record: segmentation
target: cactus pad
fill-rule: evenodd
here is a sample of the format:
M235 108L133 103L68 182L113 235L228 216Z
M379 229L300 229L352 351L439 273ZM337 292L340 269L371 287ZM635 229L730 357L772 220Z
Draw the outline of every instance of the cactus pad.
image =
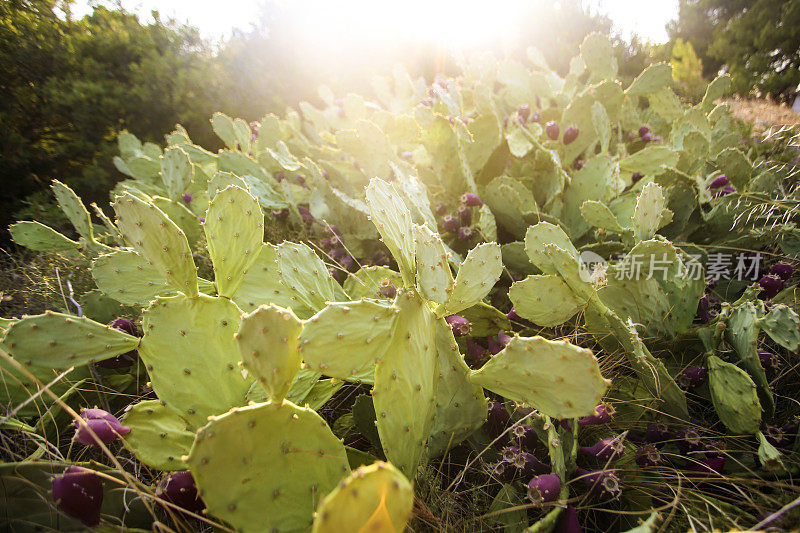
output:
M140 339L86 318L47 311L43 314L27 316L11 324L8 328L0 344L6 351L22 364L59 369L64 369L110 358L136 349Z
M553 341L537 336L533 337L514 337L504 349L478 370L472 372L471 380L475 383L513 401L528 403L545 415L560 418L588 416L600 402L609 382L602 376L596 359L590 350L573 345L565 341Z
M768 314L759 321L759 327L765 332L777 343L791 352L797 352L800 348L800 320L795 312L790 308L785 305L781 304L772 308Z
M157 296L167 296L175 293L175 289L167 285L165 280L155 268L147 263L141 255L131 249L121 249L109 254L97 256L92 265L92 275L99 289L108 296L126 305L146 305Z
M460 266L458 273L450 291L445 306L444 315L455 314L476 304L484 298L499 279L503 269L500 246L495 243L484 243L472 249Z
M183 149L177 146L173 146L165 149L161 161L161 176L168 193L168 197L173 200L178 200L182 194L187 191L191 183L193 176L193 168L189 157Z
M633 227L635 235L638 240L646 240L651 238L656 234L657 230L671 221L672 217L672 212L666 208L666 200L662 188L655 183L649 182L643 189L638 199L635 209L633 219Z
M372 220L381 235L384 242L396 260L404 280L410 285L413 281L413 277L415 258L414 237L412 231L412 222L411 215L401 196L392 185L378 178L373 178L366 189L366 198Z
M268 403L233 409L229 412L215 418L199 431L187 461L210 514L224 520L240 531L249 532L278 531L303 531L311 526L313 513L322 497L336 487L342 477L348 475L350 471L344 446L333 434L323 419L312 410L298 407L288 402L278 404Z
M9 231L15 243L35 251L55 252L59 251L74 250L80 248L81 244L70 239L47 226L35 221L22 221L14 224L9 227Z
M81 200L71 188L57 180L53 180L52 189L60 207L77 231L88 243L94 241L93 232L93 228L89 214Z
M348 300L340 285L332 278L326 266L322 261L307 245L288 242L284 242L277 248L277 265L283 284L296 300L307 307L316 311L323 309L328 302Z
M280 402L285 397L300 367L301 361L298 351L297 340L303 325L290 309L286 309L273 305L260 307L251 313L243 316L239 329L235 336L241 355L244 368L255 377L268 394L271 401Z
M447 292L453 282L453 278L450 268L444 244L438 234L433 233L426 225L421 226L414 224L413 229L416 251L417 273L417 279L420 292L425 298L443 305L447 300L448 294Z
M216 283L219 294L230 297L235 294L248 270L256 261L262 245L263 237L263 214L257 200L243 189L235 186L230 186L216 194L209 207L203 227L205 231L209 253L214 267Z
M187 468L181 457L188 453L194 441L194 432L189 430L187 422L158 400L149 400L140 402L132 406L125 414L121 421L122 424L131 428L130 432L122 438L124 443L136 456L140 460L149 467L164 471L174 471L183 470Z
M525 250L528 255L531 262L547 274L556 274L558 270L553 263L552 259L545 255L545 245L554 245L569 253L573 257L577 260L579 254L565 232L559 227L546 222L542 222L528 228L525 238Z
M531 275L522 280L513 284L509 291L509 297L514 305L516 313L520 316L528 319L540 326L549 327L561 324L576 314L586 303L577 298L569 287L560 277L552 275Z
M761 419L761 407L758 397L755 384L745 371L730 363L725 362L715 356L710 356L708 360L709 378L709 386L715 409L724 425L735 434L756 434L759 430Z
M380 285L383 280L388 280L395 288L399 288L403 286L403 280L399 273L385 266L367 266L359 269L355 274L351 274L345 281L343 285L345 292L349 295L350 299L367 298L385 298L380 291L381 287Z
M312 533L340 533L348 531L387 533L404 531L413 509L414 495L412 486L403 474L389 463L377 462L369 466L362 466L355 470L324 498L316 513Z
M299 317L308 317L314 312L296 299L292 298L290 291L281 283L277 263L277 248L270 244L262 244L256 260L244 276L240 285L232 299L240 308L247 312L253 311L261 305L273 304L283 307L290 307Z
M151 264L167 282L171 286L190 297L198 294L197 276L196 269L188 243L183 231L160 210L153 205L127 193L117 198L114 207L118 217L118 227L125 237L147 262Z

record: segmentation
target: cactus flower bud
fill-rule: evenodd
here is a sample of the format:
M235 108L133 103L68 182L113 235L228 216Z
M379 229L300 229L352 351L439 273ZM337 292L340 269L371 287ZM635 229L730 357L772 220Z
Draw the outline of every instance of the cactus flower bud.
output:
M517 114L520 120L523 124L527 121L531 113L530 105L526 104L521 104L517 110Z
M85 425L75 421L76 432L74 438L75 441L85 445L94 445L99 444L97 439L103 443L107 444L129 433L131 429L126 426L122 426L117 418L102 409L92 408L94 409L84 409L81 413L81 418L85 421ZM96 437L90 433L89 428L96 436Z
M625 446L620 438L610 437L601 440L591 447L580 447L579 450L582 454L594 457L601 461L606 461L613 460L621 456L625 450Z
M193 195L187 192L182 195L182 199L186 204L190 204L193 199Z
M783 280L777 276L771 274L761 278L758 282L762 289L763 289L759 296L762 299L770 299L777 295L782 290L784 286Z
M693 428L684 428L678 431L676 444L680 452L684 455L691 452L703 450L702 436Z
M617 497L621 492L621 488L619 478L613 472L607 471L597 471L591 472L579 467L575 471L593 495L604 497Z
M563 141L564 145L568 145L575 141L579 135L579 127L572 125L567 127L564 133L563 137Z
M192 475L189 471L181 471L171 473L164 477L159 484L155 495L188 511L196 514L201 512L205 508L205 504L198 494L198 490Z
M471 207L479 207L483 205L483 203L479 196L474 193L468 192L461 195L460 200L463 205Z
M686 389L693 388L698 386L705 382L708 375L706 367L694 365L686 368L677 376L677 380L680 386Z
M467 241L471 240L474 235L474 231L472 227L468 226L463 226L458 229L458 233L457 238L461 241Z
M649 424L645 432L645 440L650 443L660 443L670 438L670 434L669 427L665 424L661 422L654 422Z
M788 280L793 273L794 269L790 264L786 263L777 263L770 268L770 273L780 278L784 281Z
M730 181L727 176L723 174L719 176L709 183L706 188L710 190L717 189L729 185Z
M298 204L297 209L304 223L309 227L315 220L314 216L312 215L307 207Z
M457 209L457 216L461 225L463 226L467 226L471 223L472 219L472 212L471 208L465 205L459 205Z
M489 350L494 356L504 349L506 345L511 341L511 337L507 335L501 330L496 337L490 335L487 339L487 343Z
M642 138L646 135L650 133L650 130L648 126L644 125L639 128L638 133L639 137Z
M456 233L459 231L460 225L458 218L448 214L443 217L442 222L442 226L445 231L449 233Z
M561 489L561 482L559 476L553 473L540 475L533 478L529 481L527 488L527 497L536 505L541 505L542 503L554 501L558 499Z
M52 481L52 495L59 509L68 515L81 521L84 525L91 527L99 524L102 503L104 494L102 481L99 475L93 471L79 466L70 466L60 475L54 477Z
M658 449L652 445L647 445L638 449L635 456L635 461L641 468L659 466L664 463L664 459Z
M558 126L557 122L553 121L549 121L545 127L545 132L551 140L557 140L559 136L560 132L559 126Z
M486 422L484 423L483 428L486 433L496 439L506 428L510 420L510 416L504 405L502 403L490 400L488 403L488 409Z
M465 336L469 334L471 330L471 323L466 318L456 315L452 315L445 318L445 320L450 326L455 336L458 337Z
M644 175L638 172L634 172L631 177L631 184L635 184L639 181L644 177Z
M616 411L611 404L605 403L595 406L594 414L584 417L578 420L578 425L581 426L598 425L610 422Z

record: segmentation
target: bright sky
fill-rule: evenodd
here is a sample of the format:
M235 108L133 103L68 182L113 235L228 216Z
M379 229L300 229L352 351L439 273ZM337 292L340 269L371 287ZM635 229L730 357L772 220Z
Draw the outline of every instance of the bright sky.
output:
M464 29L472 24L476 28L491 28L494 21L500 28L503 23L502 17L513 16L515 7L525 0L495 0L491 2L463 0L404 0L400 2L385 0L319 0L320 9L315 9L316 18L322 20L330 16L336 17L344 4L362 4L360 11L374 15L385 15L397 25L418 23L423 26L420 31L441 31L441 20L457 20L451 27ZM232 28L248 29L257 16L260 0L119 0L126 9L138 12L146 21L152 9L159 10L163 18L172 17L198 27L205 37L220 37L229 33ZM678 0L586 0L591 8L608 14L618 31L627 37L634 32L655 43L661 43L668 40L664 25L677 16ZM91 0L78 0L73 13L79 17L89 11L88 5ZM426 14L420 18L419 13Z

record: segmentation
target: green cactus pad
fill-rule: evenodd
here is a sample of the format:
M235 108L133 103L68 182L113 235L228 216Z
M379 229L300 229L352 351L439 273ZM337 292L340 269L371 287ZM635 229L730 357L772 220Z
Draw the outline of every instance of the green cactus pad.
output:
M436 400L436 411L428 443L428 457L436 457L454 447L468 437L485 422L487 410L487 402L481 386L472 383L469 378L470 370L460 353L451 328L442 318L436 322L436 345L439 371Z
M725 330L725 337L727 341L734 349L744 368L758 387L758 392L761 404L766 412L770 415L774 412L775 405L768 379L758 356L757 341L759 333L757 310L753 303L748 301L742 305L731 310L728 319L728 326Z
M60 207L80 235L88 242L94 241L93 230L90 216L83 203L74 191L68 186L57 180L53 180L52 185L52 189Z
M790 308L783 304L779 304L772 308L768 314L758 321L758 326L765 332L778 344L791 352L797 352L800 348L800 319L796 313Z
M231 185L239 187L248 191L248 187L244 179L230 172L219 171L215 173L211 180L209 180L208 189L209 200L212 200L217 194Z
M508 331L512 327L511 322L507 315L498 309L490 305L480 301L479 303L458 313L470 322L470 336L475 337L486 337L496 334L498 330Z
M229 186L215 195L209 207L203 227L207 240L207 245L214 268L216 283L219 294L230 297L235 294L249 268L256 262L261 248L264 234L263 223L263 215L258 201L245 190L235 186Z
M122 425L130 427L131 431L123 437L124 445L135 454L137 458L149 467L164 471L173 471L184 470L188 467L181 459L183 455L187 455L194 441L195 435L188 427L188 423L174 411L165 406L161 401L156 400L140 401L128 409L121 420Z
M460 266L456 278L452 285L445 305L444 314L448 315L455 314L464 309L471 307L481 301L488 293L499 279L503 268L501 256L501 247L495 243L484 243L472 249Z
M79 317L48 311L43 314L27 316L10 325L0 343L5 350L22 364L59 369L64 369L110 358L136 349L140 339L84 317Z
M571 241L565 232L559 227L547 222L542 222L528 228L525 238L525 250L528 255L531 262L546 274L554 274L559 271L555 266L552 259L545 255L545 246L549 244L557 246L568 253L577 260L579 255Z
M725 362L715 356L710 356L707 363L709 372L709 386L715 409L720 419L727 428L735 434L756 434L759 430L761 419L761 407L755 385L746 372L733 364Z
M144 336L140 344L139 354L147 367L153 388L160 399L186 419L194 427L202 426L210 415L220 414L235 406L243 405L250 384L243 376L239 364L240 357L234 334L238 328L241 312L229 299L200 295L192 299L181 295L158 299L143 313Z
M560 277L552 275L531 275L522 280L513 284L509 291L509 297L515 308L516 313L520 316L528 319L540 326L549 327L561 324L576 314L587 303L577 298L569 287Z
M772 471L778 471L784 469L781 452L767 440L766 436L760 431L756 435L759 442L758 455L760 463L765 470Z
M222 140L229 149L235 150L237 139L233 120L225 114L219 112L215 112L210 120L214 133Z
M580 210L583 217L587 223L591 226L607 230L615 233L622 234L629 230L620 225L618 219L614 214L606 205L599 201L587 200L581 205Z
M333 377L350 381L361 381L371 383L374 378L375 361L385 353L390 343L398 312L392 305L366 300L354 302L332 303L306 321L299 342L301 356L311 370Z
M321 376L320 373L309 369L301 368L296 375L288 393L287 392L286 399L297 405L303 405L303 400L309 395ZM267 401L266 395L260 395L257 401L259 403ZM261 389L261 387L256 384L256 388Z
M36 251L54 252L80 249L81 244L70 239L47 226L35 221L23 221L13 224L8 228L13 240L17 244Z
M590 350L573 345L565 341L553 341L538 336L529 338L514 337L505 348L478 370L472 372L471 381L513 401L528 403L545 415L560 418L588 416L600 402L609 382L602 376L596 359Z
M324 405L346 382L335 378L318 380L301 402L302 405L316 411L323 407Z
M663 174L668 167L673 167L678 163L679 157L679 153L666 146L648 146L634 154L619 160L620 170L631 173L638 172L647 176L657 176Z
M367 266L359 269L355 274L350 274L343 284L344 290L351 299L368 298L385 298L380 291L380 285L383 280L388 280L396 289L403 286L403 280L399 273L385 266Z
M438 382L438 359L435 341L435 318L425 302L412 289L398 292L395 304L400 310L391 338L391 343L383 356L376 363L375 380L373 398L379 435L386 457L403 471L408 477L413 478L417 468L423 458L425 445L432 426L435 409L436 386Z
M646 240L651 238L656 234L657 230L671 221L672 216L672 212L666 208L666 200L662 188L655 183L649 182L643 189L638 199L635 209L633 219L633 227L635 235L638 240Z
M242 309L247 312L252 311L262 305L274 304L283 307L290 307L300 317L307 317L312 315L313 311L299 301L291 296L291 292L281 283L277 262L277 248L270 244L262 244L261 249L255 262L249 268L232 299Z
M673 82L672 71L672 67L669 63L661 62L649 66L638 76L634 80L625 92L627 96L631 97L640 96L645 96L671 86Z
M117 198L114 207L118 217L118 227L125 237L141 256L158 271L160 275L171 286L190 297L198 294L197 276L196 269L188 243L183 231L160 210L153 205L127 193Z
M404 531L413 510L414 496L412 485L402 473L389 463L377 462L369 466L363 466L354 471L323 499L315 516L312 533L374 532L378 533L399 532Z
M180 199L181 195L187 191L191 183L194 174L192 164L189 157L183 149L177 146L165 148L161 161L161 176L170 199L176 200Z
M414 277L415 255L414 240L411 215L401 196L392 185L378 178L373 178L366 189L366 199L370 212L372 220L381 235L382 239L396 260L400 269L401 274L408 285L412 284Z
M268 403L239 408L215 418L199 431L187 461L210 515L223 519L237 530L245 532L285 532L304 531L311 526L314 511L322 497L335 488L343 476L347 476L350 471L345 448L328 427L324 420L312 410L298 407L288 402L278 404Z
M413 229L416 250L417 272L417 277L420 293L427 299L443 305L448 299L448 290L453 282L453 278L444 244L438 234L433 233L426 225L421 226L414 224Z
M284 242L277 247L277 265L283 284L295 300L309 308L317 311L325 307L328 302L348 300L342 288L331 276L325 264L307 245L288 242Z
M203 235L203 228L197 216L185 206L182 200L175 201L165 198L157 196L152 196L151 200L153 204L167 215L184 233L191 246L199 240ZM198 199L193 201L194 204L199 201L199 195Z
M300 321L291 310L272 305L260 307L251 313L243 316L239 329L235 336L241 355L244 368L253 375L267 392L270 400L280 403L286 395L301 365L297 339L303 327Z

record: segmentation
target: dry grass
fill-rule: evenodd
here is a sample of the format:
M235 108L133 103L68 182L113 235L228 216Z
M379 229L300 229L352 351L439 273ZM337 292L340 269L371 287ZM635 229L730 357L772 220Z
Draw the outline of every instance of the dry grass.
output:
M743 99L738 97L723 100L722 102L729 105L733 114L736 118L751 122L759 129L766 129L772 126L800 126L800 114L794 113L789 105L783 104L779 104L767 99Z

